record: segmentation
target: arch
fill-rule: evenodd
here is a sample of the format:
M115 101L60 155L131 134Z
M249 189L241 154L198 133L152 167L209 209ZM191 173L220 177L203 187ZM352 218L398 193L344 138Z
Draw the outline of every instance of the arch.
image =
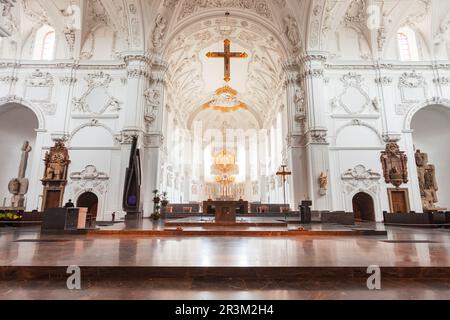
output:
M67 140L67 146L70 146L73 138L75 137L77 133L81 131L82 129L92 127L100 127L104 129L111 135L111 136L112 141L114 146L116 142L115 138L115 135L112 129L106 125L98 122L98 120L94 119L93 118L90 122L84 123L76 127L70 134Z
M33 53L32 60L53 60L54 58L56 46L56 32L54 28L48 25L43 25L45 26L40 27L36 32L34 44L33 49ZM44 54L48 55L52 55L44 58ZM46 43L46 41L50 41L50 43ZM49 50L46 52L43 50Z
M411 126L412 120L415 114L421 110L429 106L436 105L440 105L446 107L450 109L450 99L436 98L434 99L429 99L416 105L409 110L405 118L404 123L404 131L409 132L411 131Z
M8 96L0 98L0 110L5 105L10 103L15 104L21 105L29 109L34 113L38 120L39 125L37 129L39 131L45 131L45 118L40 108L39 109L36 105L29 101L14 95L10 95L12 96Z
M76 207L81 208L86 208L88 209L88 213L92 215L93 218L96 218L98 213L99 202L99 198L94 192L90 191L85 191L78 195L76 202Z
M376 219L375 209L375 205L373 197L367 192L359 191L352 198L353 210L355 214L355 220L366 221L375 221Z
M39 166L34 160L41 152L36 130L38 126L38 120L34 112L28 108L22 105L14 103L9 103L0 107L0 146L3 156L0 160L0 199L8 199L6 205L9 206L11 202L9 200L11 196L8 185L12 178L27 178L29 186L34 186L36 182L34 173ZM19 172L19 169L22 157L22 148L26 141L31 148L28 153L28 162L24 172ZM27 200L31 192L26 195ZM19 174L25 174L21 177Z
M167 49L170 48L170 44L175 40L178 35L191 26L196 23L204 20L217 18L219 17L223 17L224 9L214 8L199 12L181 20L180 23L176 22L168 28L170 31L166 38L163 53L164 57L167 53ZM282 52L282 57L287 60L289 56L288 45L285 40L282 33L277 30L278 29L265 19L253 14L240 10L230 8L226 10L234 17L248 20L262 27L268 34L272 35L277 42L281 45ZM176 20L176 16L174 16L172 20Z
M337 129L335 134L334 141L334 145L337 145L337 143L339 139L340 134L347 128L356 127L361 126L359 127L364 127L373 132L376 136L381 147L383 144L383 140L380 134L377 129L373 126L367 123L357 119L355 119L343 125Z
M417 169L418 180L415 181L421 192L422 204L425 210L429 209L433 207L446 208L450 207L450 152L448 148L448 141L450 141L450 132L448 125L450 118L450 109L440 104L433 104L419 110L412 118L411 126L412 144L415 150L426 154L425 161L420 161L422 157L416 158L416 163L412 166L416 169L417 160L422 163ZM414 150L409 150L410 152L414 152Z

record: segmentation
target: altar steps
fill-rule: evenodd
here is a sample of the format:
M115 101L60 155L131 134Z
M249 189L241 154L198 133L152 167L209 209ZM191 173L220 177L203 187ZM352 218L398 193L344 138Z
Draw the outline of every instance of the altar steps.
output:
M181 279L185 280L210 279L225 281L235 279L292 281L303 279L322 281L358 279L365 280L374 272L368 272L368 266L345 266L341 267L331 266L319 266L315 267L303 266L272 266L256 267L248 266L244 267L196 266L183 266L179 267L165 266L141 266L137 267L121 266L80 266L82 281L112 281L116 282L127 281L145 281L151 279ZM66 266L0 266L0 281L33 281L37 280L66 281L69 275ZM381 268L381 279L385 280L404 279L416 280L441 279L450 285L450 267L428 267L386 266Z

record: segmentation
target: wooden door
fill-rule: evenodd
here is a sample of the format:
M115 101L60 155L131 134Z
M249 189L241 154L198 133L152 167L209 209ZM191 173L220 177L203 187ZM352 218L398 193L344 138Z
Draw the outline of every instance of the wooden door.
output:
M59 208L60 206L61 191L59 190L46 190L45 201L44 210L46 209L55 208Z
M389 193L391 212L394 213L407 213L410 211L409 208L409 200L407 190L403 189L391 189L390 188Z

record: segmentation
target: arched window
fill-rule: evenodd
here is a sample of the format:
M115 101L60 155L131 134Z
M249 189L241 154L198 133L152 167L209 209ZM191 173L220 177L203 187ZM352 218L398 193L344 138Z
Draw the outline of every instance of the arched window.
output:
M33 60L50 60L54 59L55 49L56 35L55 31L52 27L48 26L43 26L36 32L36 36L35 41L33 53Z
M399 32L398 35L398 42L399 48L400 60L404 61L408 61L411 60L411 51L407 35L403 33Z
M55 34L55 32L54 31L50 31L45 34L43 41L42 49L41 54L41 59L44 60L52 60L54 57Z
M408 27L404 27L399 29L397 33L397 37L399 56L400 61L418 61L419 59L418 49L416 35L412 29Z

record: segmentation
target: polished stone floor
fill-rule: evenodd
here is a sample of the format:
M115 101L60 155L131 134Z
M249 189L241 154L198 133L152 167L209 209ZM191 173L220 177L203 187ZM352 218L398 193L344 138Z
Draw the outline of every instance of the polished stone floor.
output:
M125 237L82 235L41 235L38 227L14 228L1 227L0 232L0 267L77 266L138 267L295 267L366 267L370 265L378 265L382 267L450 267L450 229L428 229L393 227L386 227L387 236L334 237L330 236L260 237ZM83 284L83 291L72 292L65 289L65 283L41 280L29 281L13 279L3 279L0 283L0 299L125 299L365 299L450 299L450 279L431 279L386 279L383 283L383 290L375 292L367 290L365 282L357 279L339 279L324 281L303 279L285 281L236 279L228 281L213 279L133 279L117 281L90 281ZM162 228L146 220L146 227ZM126 228L121 223L105 228ZM353 228L369 228L364 223ZM370 228L385 229L382 224Z
M86 235L41 235L38 228L0 229L0 266L65 266L73 264L84 266L311 266L367 266L371 265L388 266L450 266L450 229L427 229L392 227L386 227L388 236L328 237L251 237L170 237L166 238L148 237L98 237Z

